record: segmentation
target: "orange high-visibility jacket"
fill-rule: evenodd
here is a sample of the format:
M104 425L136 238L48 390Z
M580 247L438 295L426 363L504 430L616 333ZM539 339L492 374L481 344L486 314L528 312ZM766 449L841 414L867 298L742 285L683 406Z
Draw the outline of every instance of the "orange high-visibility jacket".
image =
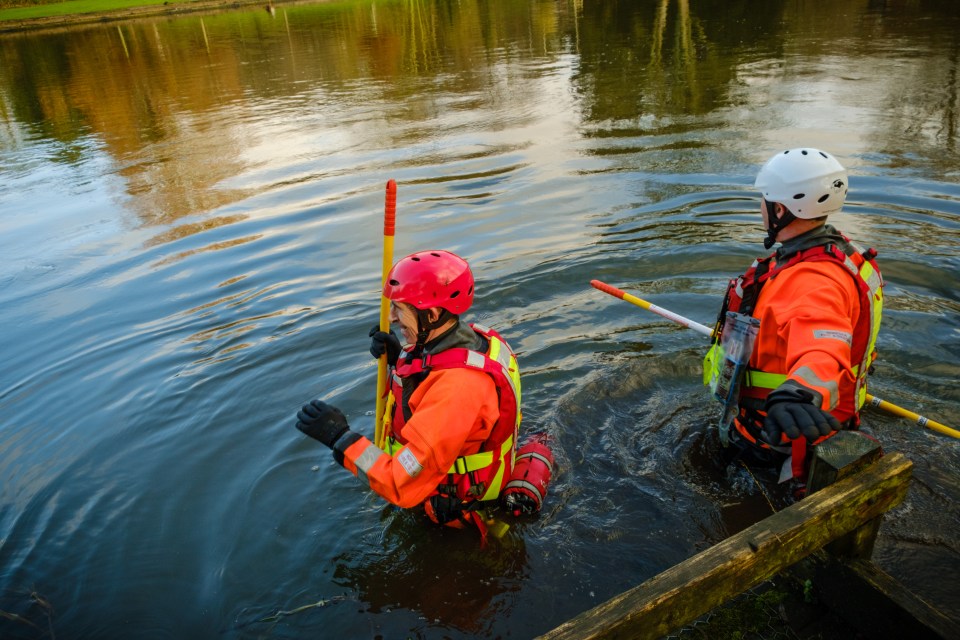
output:
M413 414L403 425L402 434L407 443L391 457L363 435L343 451L343 466L368 483L371 489L395 505L406 508L417 506L430 496L445 479L457 458L476 453L490 435L500 416L497 387L491 376L481 370L462 368L453 368L430 372L409 398L408 404Z
M751 370L785 374L786 378L818 393L822 398L821 408L831 412L841 423L855 416L858 410L854 364L851 352L854 330L861 313L860 295L855 281L840 263L825 261L802 262L783 271L767 282L760 292L752 315L760 320L760 327L749 364ZM743 392L749 394L748 381Z

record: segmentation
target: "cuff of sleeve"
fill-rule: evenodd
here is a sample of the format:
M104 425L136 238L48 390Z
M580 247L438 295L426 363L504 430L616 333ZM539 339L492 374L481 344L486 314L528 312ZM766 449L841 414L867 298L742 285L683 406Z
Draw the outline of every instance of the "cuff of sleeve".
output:
M359 433L349 430L336 440L332 448L333 456L337 463L344 467L344 452L353 444L359 440L362 436Z
M813 404L814 406L821 407L823 399L822 395L818 392L808 388L791 379L786 381L771 392L767 397L765 404L764 410L768 411L770 407L781 402L797 402Z

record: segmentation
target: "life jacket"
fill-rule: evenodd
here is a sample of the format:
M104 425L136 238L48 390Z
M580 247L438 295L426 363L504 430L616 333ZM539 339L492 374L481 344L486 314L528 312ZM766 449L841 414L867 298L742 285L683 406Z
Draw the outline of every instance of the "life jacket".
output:
M465 507L477 507L475 503L496 500L512 474L515 458L515 448L522 416L520 408L521 392L519 369L515 356L507 342L494 330L478 324L470 324L471 329L486 340L488 347L486 353L463 348L451 348L436 354L427 354L419 358L408 359L409 352L402 354L392 373L384 420L385 443L383 451L392 456L407 443L403 436L404 416L403 379L413 376L424 376L432 371L455 368L475 368L489 374L495 382L499 400L499 419L477 453L458 457L449 470L447 481L439 486L433 496L438 494L455 499Z
M882 277L875 259L877 252L873 249L862 250L844 236L843 242L818 245L781 257L776 253L754 262L744 275L730 281L722 309L718 318L715 342L704 361L704 379L709 381L710 369L721 366L721 359L716 357L719 337L727 310L752 315L763 285L784 271L802 262L832 261L842 265L856 283L860 305L860 314L854 325L851 348L851 372L856 381L854 415L847 427L856 428L859 424L859 410L865 402L867 393L867 375L876 356L876 342L882 314ZM787 447L772 447L759 439L763 418L759 412L768 394L788 379L784 372L771 372L748 368L740 387L740 413L734 423L740 435L753 444L762 448L773 448L785 452L791 449L794 456L794 475L798 476L804 459L803 442L784 443ZM830 436L824 436L819 442Z

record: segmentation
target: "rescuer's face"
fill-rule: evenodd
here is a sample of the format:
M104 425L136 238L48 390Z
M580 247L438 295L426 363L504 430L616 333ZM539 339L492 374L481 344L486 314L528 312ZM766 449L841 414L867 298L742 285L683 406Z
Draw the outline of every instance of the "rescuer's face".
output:
M409 344L415 344L417 335L417 315L414 307L408 303L398 302L391 302L389 319L392 324L399 327L404 343Z

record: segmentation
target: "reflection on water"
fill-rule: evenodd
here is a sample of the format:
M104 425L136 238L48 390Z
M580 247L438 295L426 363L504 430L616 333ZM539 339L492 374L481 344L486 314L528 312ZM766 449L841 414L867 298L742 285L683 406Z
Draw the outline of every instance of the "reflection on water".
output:
M288 637L322 632L333 637L532 637L646 579L786 504L786 497L745 470L717 466L716 412L699 383L700 337L592 290L588 281L598 277L702 323L714 318L726 281L763 251L753 180L759 164L780 148L817 144L835 153L851 171L851 199L835 226L878 251L888 289L874 394L954 426L960 426L960 158L958 147L960 20L952 0L917 3L842 0L825 7L792 0L758 3L653 0L625 3L398 1L298 3L0 37L0 353L0 613L0 637L129 637ZM396 256L426 247L449 248L471 259L478 291L470 319L496 326L518 351L524 384L525 431L545 430L554 437L558 467L544 513L489 550L383 505L291 426L300 403L318 396L342 408L354 428L370 433L375 373L365 333L377 316L384 182L399 182ZM889 451L904 452L916 465L910 494L882 526L874 561L951 617L960 605L952 577L959 571L960 443L873 411L864 420Z

